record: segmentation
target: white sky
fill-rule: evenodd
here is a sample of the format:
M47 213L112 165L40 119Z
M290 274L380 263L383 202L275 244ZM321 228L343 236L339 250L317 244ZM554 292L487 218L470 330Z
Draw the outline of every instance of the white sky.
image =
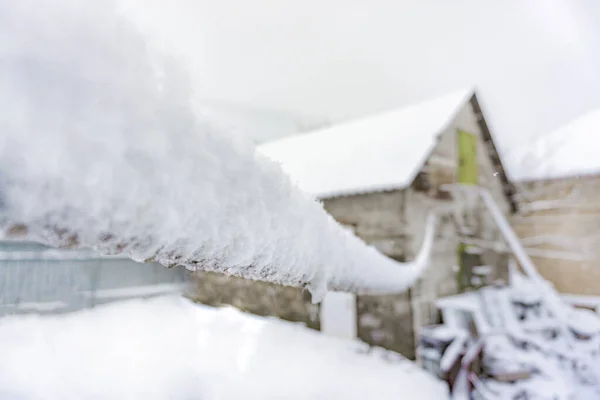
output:
M133 7L130 11L142 28L156 37L188 63L202 98L223 100L333 120L345 119L399 106L475 84L479 87L480 99L501 148L525 144L534 136L547 132L600 105L600 2L596 0L369 0L119 0Z

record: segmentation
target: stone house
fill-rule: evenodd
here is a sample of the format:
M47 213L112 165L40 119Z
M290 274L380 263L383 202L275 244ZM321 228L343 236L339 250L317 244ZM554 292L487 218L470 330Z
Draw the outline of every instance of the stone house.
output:
M507 153L506 161L516 188L515 200L519 203L519 212L512 217L511 223L524 244L541 274L555 285L560 292L581 295L600 295L600 271L598 267L600 260L600 161L596 144L600 127L600 109L597 109L548 134L541 136L535 141Z
M412 260L420 248L426 215L433 208L448 208L463 204L456 218L443 218L439 226L431 264L419 283L406 293L384 296L360 295L345 304L354 304L357 336L367 343L397 351L410 358L415 357L415 339L419 327L436 322L439 316L433 301L439 297L454 294L473 285L473 266L492 265L488 279L504 278L507 273L507 256L476 247L478 241L494 242L502 240L492 221L476 201L453 197L442 185L458 183L486 186L491 191L504 212L509 214L514 206L509 200L512 193L474 91L462 91L415 105L300 135L292 136L261 145L258 152L280 163L282 167L303 190L321 201L324 207L337 221L353 230L355 234L390 257L400 261ZM212 304L226 303L242 306L249 311L301 321L315 328L320 326L319 309L309 303L306 295L298 290L248 282L225 277L200 274L198 278L198 300ZM283 301L291 309L273 312L278 301Z

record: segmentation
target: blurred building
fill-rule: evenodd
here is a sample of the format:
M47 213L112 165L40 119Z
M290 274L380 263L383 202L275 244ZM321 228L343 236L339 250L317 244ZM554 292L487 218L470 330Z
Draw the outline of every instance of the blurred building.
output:
M77 250L53 249L33 242L11 241L0 241L0 315L29 313L54 313L70 311L86 308L116 300L180 292L188 277L188 273L183 267L169 269L156 264L141 264L124 257L108 256L101 256L91 250Z
M508 152L504 157L509 168L517 190L515 198L519 204L519 213L512 218L512 224L529 251L540 273L561 292L584 295L600 295L600 191L600 164L599 149L600 109L597 109L550 133L541 136L533 143L525 143L520 147Z
M281 163L283 168L302 189L322 201L325 208L337 221L353 230L355 234L390 257L400 261L413 259L422 243L426 214L433 208L454 210L456 218L445 218L440 225L430 267L417 285L406 293L390 296L358 296L353 302L358 337L368 343L397 351L411 358L415 356L415 338L419 327L436 322L438 315L434 304L435 299L479 286L490 280L506 278L507 272L507 254L493 250L501 239L499 232L476 198L452 194L445 189L444 184L480 185L489 189L505 213L509 214L514 208L509 199L512 193L475 94L471 91L462 91L413 106L307 133L293 136L267 143L258 148L261 153ZM264 315L276 315L319 328L318 311L300 290L261 284L209 274L198 274L198 300L211 304L244 304L246 310ZM293 314L273 308L274 299L293 304ZM248 296L255 300L247 303Z

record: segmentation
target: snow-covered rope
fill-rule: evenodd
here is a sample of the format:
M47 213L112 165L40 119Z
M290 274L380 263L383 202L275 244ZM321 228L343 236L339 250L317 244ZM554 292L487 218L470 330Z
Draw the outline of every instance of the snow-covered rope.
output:
M168 266L180 264L188 268L217 271L251 279L309 288L318 300L329 290L375 293L396 293L406 290L426 267L432 246L435 218L430 216L425 243L415 262L403 264L386 257L337 224L320 205L293 186L277 165L256 154L252 144L209 127L193 110L189 82L179 68L148 48L146 41L128 21L117 14L111 1L0 1L0 109L0 232L7 236L35 240L55 246L94 249L105 254L124 254L138 261L154 261Z

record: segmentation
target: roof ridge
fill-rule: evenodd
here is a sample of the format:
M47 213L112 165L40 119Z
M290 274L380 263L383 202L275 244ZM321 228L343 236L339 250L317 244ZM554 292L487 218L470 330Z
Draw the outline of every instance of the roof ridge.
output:
M267 145L280 142L285 141L299 137L305 137L308 135L314 135L334 129L339 129L361 123L392 115L401 111L406 111L415 108L419 108L433 102L438 101L444 98L452 96L458 96L459 94L463 94L463 98L462 103L466 103L476 92L476 90L472 88L468 89L464 89L451 92L421 100L415 103L411 103L406 105L379 111L377 112L358 117L349 118L341 121L306 132L299 132L270 141L262 143L257 147L267 146ZM458 104L456 112L460 108L460 104Z

